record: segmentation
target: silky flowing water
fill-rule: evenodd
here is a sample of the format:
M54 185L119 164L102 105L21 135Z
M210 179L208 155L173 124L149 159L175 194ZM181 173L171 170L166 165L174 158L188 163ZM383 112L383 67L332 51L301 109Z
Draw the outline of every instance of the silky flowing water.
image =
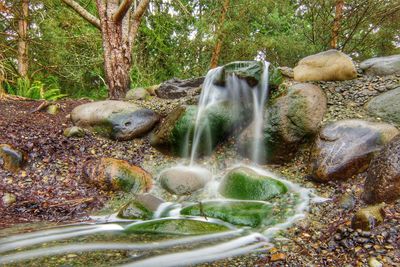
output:
M216 219L199 217L195 219L211 222L215 221L229 226L230 231L213 234L190 236L139 234L126 233L123 229L133 221L119 219L114 215L97 217L97 222L62 226L29 226L30 231L25 230L11 229L11 234L0 231L0 265L9 266L183 266L216 260L248 253L268 250L275 235L280 231L289 227L296 221L304 217L310 203L321 200L309 190L286 180L265 169L259 168L255 164L249 167L259 174L277 179L286 185L290 191L282 199L269 203L286 214L276 224L255 228L234 226ZM223 170L208 170L196 165L200 156L199 147L204 140L204 136L211 136L206 117L204 115L208 107L220 101L231 101L233 117L245 103L252 106L252 121L251 125L254 137L251 158L252 162L259 162L264 155L263 145L260 141L262 135L264 108L268 95L268 63L264 63L264 69L260 83L254 87L249 86L244 80L234 75L228 76L225 89L213 83L214 78L223 69L217 68L209 71L205 80L199 102L196 124L192 141L188 136L186 152L190 159L189 165L180 165L179 168L186 168L198 172L212 172L212 179L200 193L191 197L189 202L198 202L224 199L217 191L220 179L227 170L237 166L230 166ZM154 214L154 219L165 217L175 218L180 216L180 210L188 199L179 198L175 201L162 204ZM157 188L152 193L157 193L161 189ZM209 150L213 150L210 143ZM242 165L241 161L236 164ZM158 173L152 174L157 177Z

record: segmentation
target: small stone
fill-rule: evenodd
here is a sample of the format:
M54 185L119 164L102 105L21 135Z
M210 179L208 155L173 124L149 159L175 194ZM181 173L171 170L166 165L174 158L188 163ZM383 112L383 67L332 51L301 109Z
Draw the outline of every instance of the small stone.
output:
M284 261L286 259L286 255L283 253L278 253L274 254L271 256L271 260L272 262L279 261Z
M23 167L23 166L25 162L25 156L23 152L10 146L11 145L4 144L0 144L0 166L4 168L4 169L12 172L16 172Z
M82 128L75 126L67 128L66 128L63 133L64 136L67 137L83 137L85 134L84 130Z
M47 108L46 112L51 115L56 115L59 111L59 106L55 104L51 104L53 105L49 105Z
M384 204L379 204L381 205L370 206L363 208L358 211L357 211L352 220L352 228L355 229L370 230L374 228L378 225L383 222L384 218L384 214L383 210Z
M381 267L383 266L381 262L378 261L375 257L371 257L370 259L369 257L368 263L369 267Z
M2 196L2 201L5 207L10 206L16 202L16 196L14 194L10 193L4 193L3 198Z

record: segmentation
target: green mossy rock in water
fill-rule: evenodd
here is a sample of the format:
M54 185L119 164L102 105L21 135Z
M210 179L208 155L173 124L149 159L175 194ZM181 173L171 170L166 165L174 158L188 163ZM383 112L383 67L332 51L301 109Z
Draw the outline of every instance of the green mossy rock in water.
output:
M181 210L181 214L184 215L198 216L216 218L236 225L245 226L256 227L263 224L264 221L271 216L273 207L272 205L264 202L256 201L210 201L195 204L186 207Z
M202 221L189 219L167 219L160 219L131 224L126 227L124 231L127 233L139 233L158 234L181 235L197 235L214 233L227 231L232 230L226 226L221 224Z
M176 155L183 156L189 156L191 149L191 144L195 129L196 117L198 109L197 106L190 105L186 106L180 106L171 113L154 133L151 138L151 144L156 147L162 150L169 151ZM225 139L237 128L248 123L251 116L251 112L238 112L234 115L231 111L231 102L221 102L208 107L198 125L199 128L209 129L208 131L204 131L200 139L198 150L201 155L207 155L211 154L216 145Z
M251 169L244 167L239 167L230 171L223 179L219 187L219 191L222 196L229 198L245 200L267 200L285 193L288 191L287 187L281 182L275 179L265 176L261 176Z

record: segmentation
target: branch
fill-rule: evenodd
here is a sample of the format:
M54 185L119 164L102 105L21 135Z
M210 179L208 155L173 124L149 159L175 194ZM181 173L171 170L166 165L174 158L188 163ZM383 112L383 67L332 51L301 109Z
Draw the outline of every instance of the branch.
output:
M85 9L83 7L73 0L61 0L65 3L78 13L79 15L85 19L90 23L96 27L101 30L100 20L98 18L91 14Z
M140 20L147 8L149 3L149 0L142 0L136 8L136 9L133 15L135 21L138 20Z
M122 21L122 20L130 8L132 4L133 0L124 0L121 4L118 9L114 14L112 18L115 21L113 22L117 22Z
M149 0L142 0L136 8L135 12L133 14L129 32L130 40L130 44L132 48L132 46L137 34L142 17L146 10L148 6L149 2Z

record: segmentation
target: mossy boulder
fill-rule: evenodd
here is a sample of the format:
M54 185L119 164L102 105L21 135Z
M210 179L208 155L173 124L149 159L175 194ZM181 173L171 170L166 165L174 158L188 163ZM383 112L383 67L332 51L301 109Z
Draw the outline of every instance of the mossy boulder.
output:
M265 113L265 120L262 139L259 143L264 145L264 154L258 156L261 163L269 162L276 163L286 162L292 159L301 144L311 139L318 131L320 123L326 111L327 105L326 97L323 91L316 85L305 83L292 85L288 90L287 94L278 98L272 103L269 106ZM255 137L252 125L245 129L239 138L240 148L241 154L247 157L253 155L253 148L252 144Z
M282 182L277 180L270 177L260 175L253 170L249 168L245 167L238 167L228 172L223 179L220 184L219 189L220 194L225 197L234 199L247 200L268 200L286 193L289 189Z
M400 126L400 86L397 88L382 94L370 100L366 106L367 109L372 115L377 116L388 122L392 122Z
M169 151L176 155L183 156L188 156L191 150L192 142L195 130L197 110L197 106L189 105L184 105L179 107L169 114L165 120L153 134L151 138L151 144L156 147L164 151ZM216 145L226 139L237 128L248 123L252 113L240 112L232 113L231 102L224 101L213 105L206 109L198 125L199 129L205 129L201 134L198 150L200 155L207 155L211 154Z
M181 210L181 215L186 215L216 218L230 223L235 225L255 227L262 225L272 214L273 210L273 206L269 203L258 201L210 201L189 205Z
M85 174L88 181L89 182L104 190L111 191L120 191L136 193L146 192L152 187L152 176L140 167L131 165L127 161L110 158L102 158L99 160L88 161L84 169Z
M134 223L127 226L124 231L127 233L138 233L155 234L178 235L197 235L215 233L227 231L232 230L228 226L221 224L216 223L197 220L189 219L178 219L166 218L164 219L160 219L147 221L138 223Z
M102 136L116 140L130 140L144 135L150 131L155 125L159 119L158 115L153 110L142 108L134 104L128 102L112 100L107 100L105 101L101 101L83 104L73 109L71 113L71 119L74 125L88 129Z
M1 167L6 170L12 172L16 172L22 168L26 162L26 154L23 152L9 145L5 144L0 144L0 167Z

